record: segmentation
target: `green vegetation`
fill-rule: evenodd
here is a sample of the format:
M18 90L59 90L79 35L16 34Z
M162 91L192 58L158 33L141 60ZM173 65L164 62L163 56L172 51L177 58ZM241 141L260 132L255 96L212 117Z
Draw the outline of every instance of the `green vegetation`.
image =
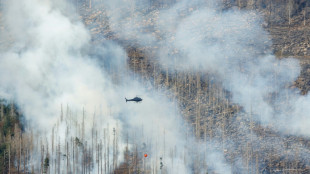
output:
M0 173L7 173L10 171L15 171L13 163L15 156L16 151L11 148L12 146L12 140L17 132L21 133L22 129L21 120L20 121L21 116L18 112L16 108L18 108L13 104L6 104L5 101L1 100L0 103Z
M43 173L47 173L49 165L49 159L47 156L44 161L44 164Z

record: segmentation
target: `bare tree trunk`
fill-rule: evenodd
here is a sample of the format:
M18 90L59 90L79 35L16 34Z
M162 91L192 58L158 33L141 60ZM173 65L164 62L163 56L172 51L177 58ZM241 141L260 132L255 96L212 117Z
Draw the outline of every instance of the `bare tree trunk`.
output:
M106 159L107 153L107 147L106 142L107 144L106 139L106 129L104 129L104 173L107 173L107 157Z
M303 15L304 18L303 23L305 27L306 24L306 9L305 7Z
M19 154L18 167L18 174L20 172L21 158L22 158L21 155L22 157L21 152L22 147L21 149L22 145L22 141L21 130L19 133Z
M84 124L85 115L85 111L83 107L83 112L82 125L82 143L84 143L85 127L85 122Z
M169 89L169 69L167 65L166 74L166 85Z
M1 102L0 107L1 107L0 110L0 120L3 119L4 119L4 106Z
M110 158L109 159L110 149L109 147L110 143L109 128L108 126L107 132L108 130L107 135L107 172L110 173L110 166L109 162Z
M197 106L196 113L197 111L196 120L196 139L197 137L199 141L200 137L200 120L201 114L200 116L201 112L200 114L201 110L200 102L201 84L200 79L200 75L199 71L196 75L197 85L196 83L197 87L196 85L197 95L196 93L197 97L196 100Z
M101 174L103 173L103 169L102 165L103 167L102 160L102 149L103 151L102 147L103 149L102 140L100 140L100 168Z
M8 173L10 174L11 172L11 164L10 166L11 162L11 145L9 143L9 164Z
M291 15L293 7L291 6L293 6L292 1L293 0L288 0L288 8L287 6L288 10L288 17L289 27L291 24Z
M26 171L26 159L25 150L23 150L23 157L24 155L23 162L23 170L25 174Z
M73 145L71 146L73 146L72 157L72 161L73 165L72 163L73 167L73 174L77 173L75 172L76 168L75 170L76 167L75 165L76 163L76 157L75 153L76 149L75 151L76 145L76 143L72 140L71 140Z
M116 151L116 141L115 136L116 132L114 127L113 129L113 155L112 159L113 157L112 162L112 166L113 166L112 170L114 171L115 169L115 165Z

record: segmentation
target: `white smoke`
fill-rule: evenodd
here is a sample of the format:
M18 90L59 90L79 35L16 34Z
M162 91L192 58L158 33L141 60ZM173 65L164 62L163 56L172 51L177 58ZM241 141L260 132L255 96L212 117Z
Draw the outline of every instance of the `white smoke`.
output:
M234 9L222 10L221 3L215 0L205 1L198 0L192 1L183 0L169 5L169 8L164 8L161 10L152 10L151 1L132 1L130 4L140 4L135 8L130 6L129 2L113 1L114 9L113 13L107 13L111 16L116 13L118 17L110 18L109 23L113 26L117 25L120 28L126 28L125 32L119 31L119 36L128 39L134 40L142 45L149 42L154 46L159 47L157 55L162 65L178 71L187 71L206 72L215 75L218 81L221 81L226 90L232 92L232 102L241 106L245 111L254 115L256 120L264 125L274 125L274 128L283 132L297 135L310 136L306 128L310 123L309 118L307 115L308 96L300 96L297 90L288 88L298 76L300 71L300 66L297 59L289 58L279 60L272 53L270 36L262 27L263 19L257 12L253 11L240 10ZM136 9L136 15L127 16L126 20L118 16L124 16L131 9ZM134 21L136 25L130 25L130 21ZM143 23L148 26L137 25ZM149 9L149 11L144 11L141 9Z
M101 103L106 105L103 100L103 88L110 85L108 77L103 78L104 74L95 64L95 62L90 61L82 51L87 45L90 39L89 34L81 22L74 22L65 17L56 9L51 9L48 5L41 2L33 1L26 1L22 4L13 1L8 4L6 25L8 28L7 33L13 36L13 40L14 44L5 52L1 53L1 95L15 100L22 107L27 119L34 119L35 122L39 123L38 126L44 128L54 122L47 122L45 118L53 119L59 112L60 103L70 103L71 107L82 109L84 105L88 109L93 108L96 103ZM114 54L125 55L123 52ZM37 117L42 114L46 116Z
M127 131L131 144L141 146L144 151L149 153L148 166L157 166L161 157L165 165L163 169L170 173L192 173L193 157L189 151L193 151L196 147L194 138L185 138L184 122L174 104L165 97L162 92L151 91L127 75L125 63L127 55L121 47L110 41L105 41L100 45L93 46L90 41L91 37L84 25L73 15L69 15L71 11L66 3L49 1L27 0L21 2L17 0L13 0L3 4L3 21L4 26L0 57L0 97L15 101L21 109L25 116L30 129L33 129L35 148L31 161L38 169L41 158L39 153L42 143L49 147L52 166L56 166L57 149L50 150L57 146L65 153L66 143L70 142L70 137L78 137L90 143L92 135L92 125L98 128L99 136L104 136L103 129L112 137L112 130L116 129L118 138L120 136L119 144L118 163L121 162L126 140L125 136ZM137 105L130 103L125 103L124 96L133 97L137 94L142 95L144 100L141 104ZM221 163L217 163L209 170L223 171ZM63 111L65 122L58 121L62 104ZM120 70L116 76L121 79L117 84L113 80L116 70ZM82 115L84 115L85 127L85 138L83 130ZM92 172L98 172L95 165ZM210 159L217 159L218 154ZM105 146L113 146L111 142ZM62 168L60 172L64 172L67 170ZM67 104L71 109L65 109ZM225 169L225 174L230 172ZM51 171L57 170L51 167ZM86 112L83 114L83 107ZM73 126L75 121L77 126ZM223 157L219 158L223 161Z
M84 107L86 111L86 136L88 140L91 131L93 112L97 113L96 126L110 130L117 127L122 138L119 143L121 152L126 143L125 135L127 131L132 144L139 144L150 155L148 165L158 164L159 158L163 156L164 170L170 173L191 173L196 159L195 154L206 161L209 169L201 167L200 173L208 170L223 173L231 173L231 167L225 163L224 154L212 147L218 147L217 142L199 145L193 139L185 136L184 123L175 105L165 97L163 92L157 92L144 87L137 81L128 76L125 65L126 53L121 47L110 41L105 41L99 46L90 44L91 36L83 24L73 15L69 5L61 1L54 2L50 1L26 0L22 2L13 0L6 3L3 17L5 28L1 35L0 72L0 96L17 102L26 116L26 120L40 132L47 132L48 137L57 121L60 111L60 105L69 105L71 110L81 113ZM269 49L271 42L268 35L261 26L261 18L257 13L234 10L222 11L217 1L184 1L175 3L171 8L160 10L153 9L149 1L104 1L109 19L109 26L120 38L134 41L141 45L154 45L159 46L158 56L161 63L179 71L195 71L212 73L222 82L223 86L233 94L232 101L243 107L245 111L254 114L256 120L264 124L277 124L274 128L296 134L308 136L307 128L310 123L307 113L308 97L297 96L294 90L285 89L298 75L300 68L297 61L293 59L277 60ZM137 94L142 95L144 100L140 105L125 104L124 97L128 95L133 97ZM65 125L61 125L56 134L61 137L58 143L65 142ZM121 82L114 83L113 77L117 70ZM270 95L278 95L276 101L269 101ZM282 105L282 103L288 96L291 100ZM76 114L77 120L81 118L81 114ZM120 151L119 161L122 157Z
M160 55L161 62L182 71L186 70L207 72L215 75L227 90L232 92L232 101L243 107L246 112L254 114L256 120L265 125L274 125L275 128L286 133L298 135L309 136L309 133L306 128L310 123L307 114L308 96L300 96L296 90L287 88L298 77L300 70L299 62L296 59L288 58L280 60L275 57L270 50L271 44L268 33L262 27L262 20L260 16L254 12L237 10L219 11L213 8L200 7L177 23L173 35L175 41L169 42L170 36L164 43L163 50ZM171 54L174 50L178 50L177 54ZM276 95L275 99L270 99L272 95Z
M185 0L174 3L160 2L163 8L159 10L153 7L152 1L121 1L115 0L111 5L109 1L104 2L109 19L109 23L116 32L116 36L124 40L132 40L141 45L151 45L156 51L157 57L163 67L169 66L171 73L176 71L183 72L203 72L214 75L222 84L224 88L232 93L231 101L242 107L242 111L251 114L256 122L264 126L270 126L281 133L308 137L310 132L306 129L310 124L308 113L309 97L300 95L298 90L289 88L299 75L300 69L298 60L292 58L278 59L272 54L270 35L262 28L263 20L261 15L254 11L237 10L233 8L224 10L220 1L213 0L205 1L199 0L189 1Z
M260 25L260 17L254 13L235 11L230 11L219 13L206 8L193 13L182 21L175 33L175 40L171 49L166 52L171 52L172 49L180 50L178 54L172 56L166 55L161 55L161 61L165 64L170 64L178 69L183 70L205 71L216 75L226 89L232 92L232 101L238 104L244 108L246 112L255 114L257 120L264 124L273 124L284 118L279 117L273 118L279 113L274 110L274 105L266 99L271 95L276 93L282 96L286 90L290 95L293 91L284 89L297 78L300 68L297 60L291 59L278 60L272 55L268 49L271 45L267 34ZM282 128L293 128L286 125ZM287 106L283 106L281 110L287 108ZM291 113L293 115L299 116L297 114Z

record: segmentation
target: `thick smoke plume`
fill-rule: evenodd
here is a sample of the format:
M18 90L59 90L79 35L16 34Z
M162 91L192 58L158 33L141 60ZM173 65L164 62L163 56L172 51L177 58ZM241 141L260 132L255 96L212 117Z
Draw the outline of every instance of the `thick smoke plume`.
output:
M119 139L118 144L119 148L117 164L121 163L126 143L132 144L131 150L135 150L134 144L149 154L146 166L155 166L158 173L159 158L163 159L165 171L169 173L193 173L194 165L199 165L199 172L214 171L221 173L230 173L234 170L225 162L224 154L214 148L219 146L217 142L198 143L193 136L185 133L188 126L184 121L174 103L165 97L163 91L156 91L145 87L137 80L129 75L126 65L127 54L122 47L111 41L105 40L98 45L92 45L90 33L78 18L70 4L60 1L51 1L25 0L21 2L13 0L4 4L2 20L5 27L1 33L0 74L0 97L15 101L24 113L27 121L37 134L38 138L46 139L46 144L51 144L50 136L60 137L56 142L64 146L69 133L73 137L81 137L83 141L90 142L93 135L92 127L96 128L100 137L107 133L112 137L114 132ZM298 61L291 59L277 60L269 49L271 42L268 35L261 26L262 18L253 11L222 10L221 4L214 0L206 1L181 1L170 4L160 4L161 11L154 7L153 1L116 1L94 1L93 6L104 4L110 29L121 39L128 40L140 45L150 45L158 47L156 54L161 65L177 71L204 72L213 74L232 95L232 101L242 107L245 112L252 113L257 122L265 124L274 124L275 128L285 132L292 129L291 134L308 136L307 128L310 122L307 116L308 96L300 96L293 90L287 88L298 76L300 69ZM66 124L58 121L59 115L67 105L70 107L67 122L81 120L85 121L85 128L75 127L68 133ZM134 96L138 94L144 97L140 105L125 104L124 96ZM32 162L39 162L39 154ZM96 172L98 166L94 166L92 171ZM79 131L85 129L85 135ZM113 146L108 142L105 146ZM201 159L201 163L197 163L197 159ZM273 99L269 96L278 96Z
M46 156L51 156L51 171L58 172L68 172L68 169L59 169L61 164L56 163L59 151L66 150L71 137L80 137L74 140L78 147L93 140L93 127L97 128L99 137L105 136L103 141L108 140L106 146L113 146L109 137L117 136L118 140L114 137L113 142L117 142L120 152L113 152L117 153L117 164L122 161L127 138L130 144L141 146L143 150L149 154L147 166L158 166L160 157L164 163L164 170L169 173L191 173L194 162L193 149L199 146L191 136L187 137L184 128L186 124L182 119L175 105L160 92L150 91L142 86L139 82L127 75L125 63L127 57L125 51L119 46L111 41L105 41L99 45L91 45L91 36L77 16L73 15L74 10L70 9L68 4L61 2L29 0L21 1L13 0L3 4L3 26L0 59L0 97L16 102L24 114L30 130L32 129L34 135L35 149L31 159L33 168L39 168L42 149L43 144L48 147ZM198 155L210 162L210 170L220 171L222 173L230 173L230 167L226 165L222 154L215 151L211 146ZM124 96L133 96L137 94L142 95L144 100L141 105L125 104ZM113 80L116 70L120 70L117 75L120 79L118 83ZM91 169L94 173L99 169L99 163ZM61 119L66 122L58 122L59 114ZM206 168L201 167L201 172L206 172ZM83 169L77 168L77 173Z
M308 122L308 120L301 119L301 113L291 112L286 112L288 107L300 108L301 105L297 107L291 105L283 102L286 96L294 96L294 91L286 89L298 76L300 69L298 61L293 59L289 59L277 60L275 56L269 50L271 44L267 34L261 26L261 21L259 16L253 12L245 12L234 10L220 12L208 8L204 8L193 12L179 23L174 35L175 40L167 51L170 52L175 49L180 51L176 54L172 55L161 55L161 60L163 64L173 65L178 70L189 70L208 72L215 75L222 83L225 88L232 93L232 101L242 106L245 111L255 115L256 120L264 124L274 124L282 122L274 127L281 129L294 130L294 133L306 135L306 131L296 127L299 123L294 124L293 119L298 121L302 120ZM272 102L267 98L274 94L279 96Z
M119 35L131 39L141 45L148 44L154 45L159 47L157 55L163 67L168 66L175 71L203 72L212 74L220 81L227 91L232 92L232 102L242 106L245 112L253 114L256 121L265 125L272 125L277 129L285 133L298 135L309 136L309 133L306 128L310 123L309 119L307 115L308 96L300 96L297 90L288 88L299 75L300 67L298 60L291 58L278 60L271 50L271 41L268 33L264 30L262 17L256 11L250 11L234 9L224 9L221 3L215 0L205 1L196 0L194 1L187 1L185 0L174 3L161 4L165 7L161 10L152 10L152 5L151 1L137 1L125 3L116 0L105 5L109 7L108 12L117 7L121 10L108 13L111 26L118 26L115 28L126 28L125 32L121 31ZM123 16L130 13L132 5L135 5L136 13L132 13L128 20L123 20ZM138 25L147 22L146 26ZM137 25L131 25L129 21L133 22Z
M237 104L242 107L242 112L248 113L258 124L270 127L284 134L308 137L310 132L306 129L310 125L308 114L309 96L303 96L299 94L298 90L291 88L293 81L299 76L300 68L299 61L293 58L277 59L271 49L272 43L269 35L262 27L264 23L261 15L254 11L250 11L234 9L225 9L220 1L213 0L205 1L200 0L190 1L183 0L175 2L134 1L128 2L119 1L103 2L106 8L110 26L117 36L125 40L130 40L144 46L151 45L156 51L156 56L164 70L168 66L170 72L194 72L210 74L220 81L225 90L232 93L231 102ZM248 136L252 138L253 134L248 130ZM125 31L118 29L126 27ZM159 5L161 8L152 8Z

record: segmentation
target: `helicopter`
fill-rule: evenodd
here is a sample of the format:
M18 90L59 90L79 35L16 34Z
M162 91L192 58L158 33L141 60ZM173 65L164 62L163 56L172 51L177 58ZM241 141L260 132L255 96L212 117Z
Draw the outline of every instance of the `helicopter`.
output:
M133 99L129 99L125 98L126 102L129 101L133 101L137 103L142 101L142 98L138 97L134 97Z

